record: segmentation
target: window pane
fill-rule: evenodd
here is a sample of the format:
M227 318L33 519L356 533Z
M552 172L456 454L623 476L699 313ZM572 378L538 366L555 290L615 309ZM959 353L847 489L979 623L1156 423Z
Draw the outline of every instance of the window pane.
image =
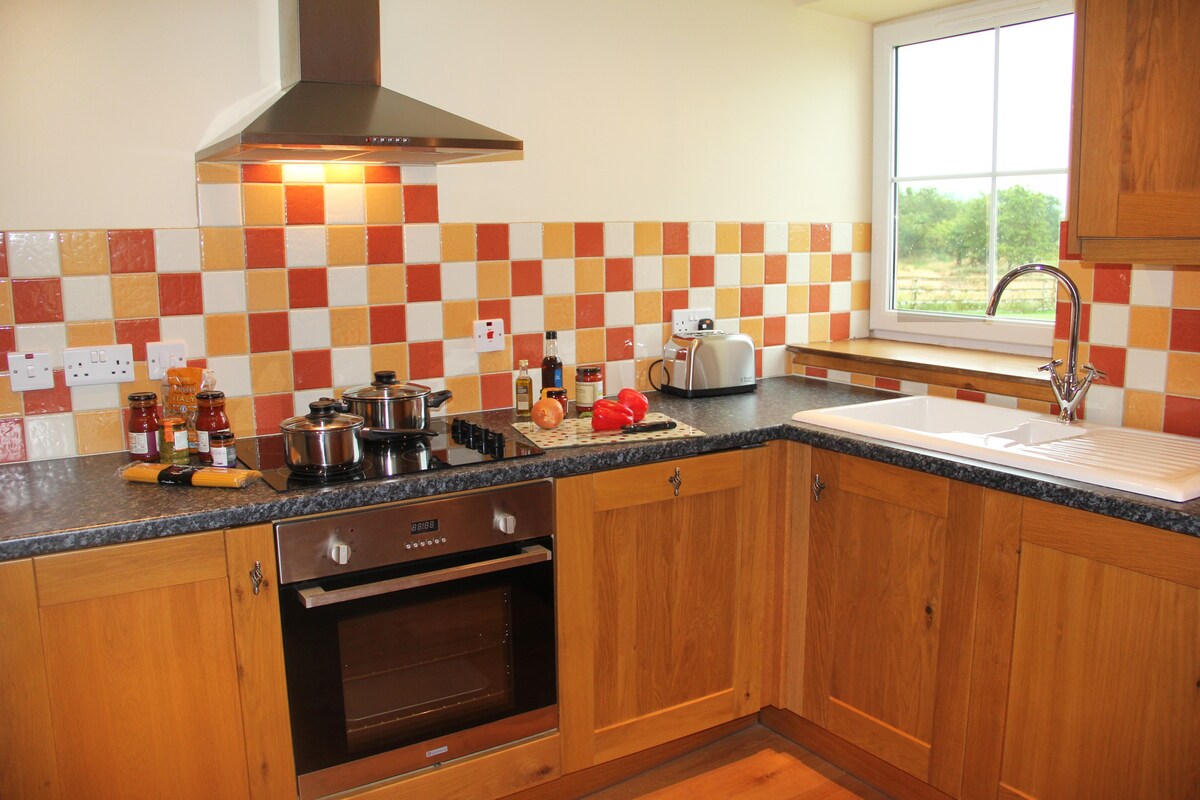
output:
M997 277L1012 268L1028 263L1058 264L1060 222L1065 217L1066 175L1041 175L998 180L996 236ZM1030 274L1023 276L1006 289L997 316L1053 320L1058 283L1051 276Z
M896 177L988 172L992 167L994 58L995 32L988 30L975 33L900 47L896 50Z
M999 59L997 168L1001 171L1016 171L1065 168L1068 158L1072 85L1073 16L1068 15L1002 28L1000 32Z

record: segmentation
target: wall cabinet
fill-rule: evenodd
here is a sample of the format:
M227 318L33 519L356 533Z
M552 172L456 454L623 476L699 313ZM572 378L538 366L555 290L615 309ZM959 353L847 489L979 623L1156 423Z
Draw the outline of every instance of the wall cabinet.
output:
M1071 170L1071 234L1085 260L1200 264L1200 52L1195 42L1200 26L1200 4L1186 0L1077 0L1075 105L1073 111L1073 150Z

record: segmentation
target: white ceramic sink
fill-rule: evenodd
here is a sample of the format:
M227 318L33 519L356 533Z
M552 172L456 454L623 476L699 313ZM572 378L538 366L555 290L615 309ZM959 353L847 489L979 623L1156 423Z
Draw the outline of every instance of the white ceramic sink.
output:
M793 420L1059 477L1073 479L1178 502L1200 497L1200 440L1183 436L1086 423L1064 425L1053 416L959 400L926 396L915 396L798 412Z

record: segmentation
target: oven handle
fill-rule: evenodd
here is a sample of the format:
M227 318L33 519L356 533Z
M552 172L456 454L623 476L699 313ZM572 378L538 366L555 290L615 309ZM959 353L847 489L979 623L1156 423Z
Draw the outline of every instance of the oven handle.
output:
M523 547L519 554L403 577L327 591L318 585L295 590L306 609L354 600L496 572L551 560L552 552L540 544Z

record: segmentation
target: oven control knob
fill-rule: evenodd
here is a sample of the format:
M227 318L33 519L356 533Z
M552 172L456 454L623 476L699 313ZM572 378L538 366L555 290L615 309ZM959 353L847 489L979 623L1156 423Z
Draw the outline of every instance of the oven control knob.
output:
M351 547L347 544L339 542L332 545L329 550L329 556L332 561L339 565L345 565L349 562L352 551Z
M515 533L516 527L516 518L513 514L505 512L497 512L494 519L495 528L499 531L507 535L511 535Z

